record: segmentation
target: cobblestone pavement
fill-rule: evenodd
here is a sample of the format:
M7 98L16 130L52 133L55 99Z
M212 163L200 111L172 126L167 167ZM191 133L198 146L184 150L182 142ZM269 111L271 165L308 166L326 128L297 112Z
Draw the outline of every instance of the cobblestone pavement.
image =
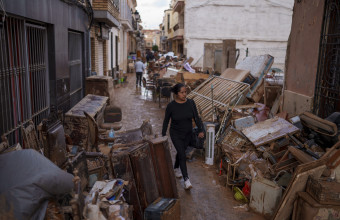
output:
M226 188L219 184L218 170L217 167L210 167L205 165L202 156L196 155L193 160L187 163L189 176L193 187L189 192L183 189L184 184L183 180L177 179L177 187L179 192L181 207L181 219L187 220L194 219L202 220L211 219L217 220L228 219L233 220L240 219L255 220L264 218L251 212L242 211L232 208L243 204L234 200L233 195L230 189ZM161 135L161 131L164 114L167 103L165 99L161 101L161 109L158 102L152 102L152 93L149 91L147 97L144 88L136 87L135 82L135 74L129 74L127 82L115 88L115 105L122 107L123 117L123 125L122 130L126 130L133 129L140 126L145 119L150 119L155 134ZM173 146L171 150L173 160L176 152Z

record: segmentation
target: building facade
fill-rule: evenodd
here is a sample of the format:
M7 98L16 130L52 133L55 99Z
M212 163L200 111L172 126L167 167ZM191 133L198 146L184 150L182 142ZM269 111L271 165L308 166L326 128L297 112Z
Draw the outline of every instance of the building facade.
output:
M117 49L119 44L118 40L120 24L120 9L119 0L111 1L113 0L92 0L92 5L94 13L94 19L93 26L90 33L91 41L91 70L93 75L112 75L112 71L114 71L119 68L118 60L119 54Z
M0 122L0 134L6 135L11 144L19 142L21 135L21 126L32 120L37 124L49 115L51 105L65 112L82 99L84 95L84 83L85 77L90 75L90 42L89 29L92 24L93 11L89 1L76 1L72 3L59 0L50 1L40 0L4 0L0 12L1 19L0 24Z
M140 21L139 14L136 10L137 3L136 0L92 0L92 2L94 13L94 24L91 30L91 65L92 74L101 75L108 75L110 76L117 71L121 70L127 72L127 60L129 55L137 53L138 24Z
M145 48L147 50L148 50L152 51L152 47L155 45L157 45L160 51L160 45L161 31L159 30L143 30L142 33L144 34Z
M340 46L340 2L337 0L322 0L317 2L309 1L296 1L294 7L293 21L288 44L285 80L284 102L283 109L291 116L300 114L305 111L309 111L314 113L322 118L328 117L331 113L340 111L340 58L339 60Z
M172 26L174 33L170 38L172 39L172 48L177 55L182 52L189 57L195 58L193 64L198 67L203 67L204 44L211 43L219 44L226 40L236 40L236 48L240 50L239 58L241 59L247 56L254 56L264 54L270 54L275 57L274 67L284 68L286 50L289 32L290 31L294 0L263 0L249 1L227 0L214 0L210 1L196 0L172 0L171 5L172 14L177 17Z

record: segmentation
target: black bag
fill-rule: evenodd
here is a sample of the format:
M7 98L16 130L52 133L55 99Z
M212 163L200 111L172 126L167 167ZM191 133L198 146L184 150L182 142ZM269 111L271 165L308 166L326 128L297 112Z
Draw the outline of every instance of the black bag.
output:
M197 127L195 127L192 132L191 139L189 146L193 147L197 149L203 149L204 147L204 143L205 137L203 138L199 138L198 136L199 132Z
M197 149L203 149L204 147L205 136L202 138L198 138L199 130L196 126L192 131L191 140L189 144L189 146L190 146ZM202 127L202 131L205 135L205 131L204 126L196 111L195 112L194 101L192 100L190 100L194 116L195 122L197 122L199 121Z

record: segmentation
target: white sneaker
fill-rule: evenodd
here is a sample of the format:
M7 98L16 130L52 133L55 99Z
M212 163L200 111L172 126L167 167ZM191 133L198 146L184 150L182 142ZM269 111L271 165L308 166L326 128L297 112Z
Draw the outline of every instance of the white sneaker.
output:
M183 187L187 190L188 190L192 188L192 185L189 179L187 179L184 183L185 187Z
M174 171L176 178L181 178L182 176L181 170L177 168L178 169L174 169Z

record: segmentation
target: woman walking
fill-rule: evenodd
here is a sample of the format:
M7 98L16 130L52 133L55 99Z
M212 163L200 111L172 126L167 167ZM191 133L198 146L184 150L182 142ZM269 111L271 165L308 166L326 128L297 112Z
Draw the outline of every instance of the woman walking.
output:
M185 189L190 189L192 186L189 179L187 171L186 160L186 156L185 151L189 144L191 139L192 129L192 119L194 119L199 131L199 137L202 138L204 137L202 123L199 118L196 106L194 101L186 98L187 94L185 85L179 83L172 87L172 92L176 95L174 100L168 104L166 109L164 121L163 120L162 136L165 136L168 126L169 121L171 118L170 132L170 136L174 146L175 146L177 152L174 167L175 171L175 175L179 178L183 176L185 183Z

